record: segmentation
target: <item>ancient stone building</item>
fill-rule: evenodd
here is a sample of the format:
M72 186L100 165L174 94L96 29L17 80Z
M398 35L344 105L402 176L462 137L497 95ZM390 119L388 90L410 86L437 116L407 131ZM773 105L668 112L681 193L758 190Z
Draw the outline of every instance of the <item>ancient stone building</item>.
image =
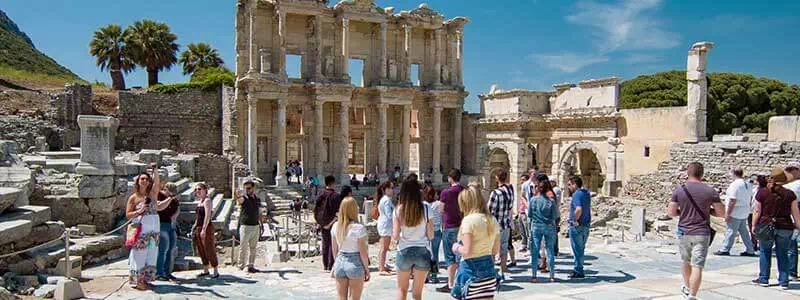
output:
M688 52L687 69L688 103L687 107L675 107L632 109L619 109L619 80L614 77L604 79L583 81L576 85L569 83L554 85L555 91L532 91L522 90L502 91L494 89L487 94L481 95L481 117L477 121L476 139L477 149L473 158L486 186L494 186L494 174L501 169L509 170L512 178L517 178L534 165L539 166L541 171L556 177L560 185L564 186L569 175L581 176L586 187L593 191L609 195L616 195L623 182L632 176L649 173L657 169L658 165L668 159L670 146L674 143L695 143L706 140L706 106L707 84L705 77L706 54L714 45L705 41L693 45Z
M459 17L448 20L424 4L413 10L395 13L393 8L380 8L370 0L343 1L330 8L326 0L238 0L236 14L237 83L234 110L227 114L224 131L231 134L224 139L223 150L245 153L250 167L262 178L281 178L282 174L273 174L274 166L296 160L303 161L306 176L335 174L342 180L347 174L375 172L383 176L386 170L399 166L403 171L414 170L425 172L432 168L436 179L440 168L461 167L461 124L464 98L468 95L463 86L463 31L468 19ZM289 78L287 71L287 56L299 56L300 78ZM363 80L351 82L351 72L361 72ZM351 70L351 65L363 66L363 70Z

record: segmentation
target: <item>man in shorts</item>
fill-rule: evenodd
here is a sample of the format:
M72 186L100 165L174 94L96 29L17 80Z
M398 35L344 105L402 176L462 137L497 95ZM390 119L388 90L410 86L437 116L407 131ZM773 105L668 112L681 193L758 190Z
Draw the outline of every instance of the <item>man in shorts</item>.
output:
M678 227L682 233L679 244L679 250L683 262L682 266L683 284L681 291L685 299L694 300L700 287L702 279L702 274L709 248L712 232L710 225L710 215L725 218L725 211L718 192L702 182L704 170L703 165L697 161L689 164L687 169L688 177L686 183L676 188L672 195L667 214L671 217L679 217Z

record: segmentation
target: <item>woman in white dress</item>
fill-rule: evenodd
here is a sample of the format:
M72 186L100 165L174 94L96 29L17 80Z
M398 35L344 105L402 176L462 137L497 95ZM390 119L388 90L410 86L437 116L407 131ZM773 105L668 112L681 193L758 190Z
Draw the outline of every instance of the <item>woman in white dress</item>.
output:
M128 198L126 210L126 217L139 226L140 232L130 252L129 261L130 279L135 282L137 289L142 290L152 289L151 283L155 276L157 263L160 232L160 221L157 213L156 202L161 185L158 169L151 165L150 169L136 177L134 194Z

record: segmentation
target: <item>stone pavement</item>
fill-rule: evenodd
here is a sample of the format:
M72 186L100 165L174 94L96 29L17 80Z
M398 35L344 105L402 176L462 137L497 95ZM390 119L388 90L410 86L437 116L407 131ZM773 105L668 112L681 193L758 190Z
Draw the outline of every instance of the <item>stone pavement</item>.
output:
M680 299L680 258L675 252L676 246L664 241L648 241L637 243L614 243L607 245L600 240L591 238L586 260L587 278L579 281L566 281L572 265L568 246L562 246L562 255L557 261L556 271L557 283L529 283L530 277L527 254L518 259L518 267L511 269L510 281L503 284L496 299L530 300L539 299L616 299ZM335 283L328 273L322 272L320 259L306 259L266 267L261 273L250 275L229 266L221 269L221 277L217 280L193 278L198 271L176 273L183 281L180 285L157 281L155 290L144 292L134 290L125 283L127 274L127 260L107 265L84 270L84 277L90 277L95 279L81 283L89 298L126 299L196 299L219 298L242 299L336 299ZM792 283L790 291L782 291L776 286L765 288L753 285L749 282L757 276L757 258L739 257L719 257L711 255L708 260L699 299L800 299L800 283ZM373 267L372 280L366 284L363 299L396 299L395 277L380 277ZM451 299L447 294L437 293L434 289L441 285L427 284L424 293L424 299ZM561 245L568 245L568 241L562 238ZM741 245L737 245L732 253L737 253ZM547 275L539 274L540 281ZM373 244L371 251L378 251ZM773 285L777 275L773 274ZM220 260L230 259L226 256Z

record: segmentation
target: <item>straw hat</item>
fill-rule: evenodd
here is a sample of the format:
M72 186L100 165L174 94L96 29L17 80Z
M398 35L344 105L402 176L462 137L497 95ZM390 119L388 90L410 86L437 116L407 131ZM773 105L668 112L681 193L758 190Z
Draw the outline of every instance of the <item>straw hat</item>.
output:
M792 180L793 179L791 175L791 174L786 173L783 168L773 168L770 174L770 178L776 183L779 184L783 184L788 182Z

